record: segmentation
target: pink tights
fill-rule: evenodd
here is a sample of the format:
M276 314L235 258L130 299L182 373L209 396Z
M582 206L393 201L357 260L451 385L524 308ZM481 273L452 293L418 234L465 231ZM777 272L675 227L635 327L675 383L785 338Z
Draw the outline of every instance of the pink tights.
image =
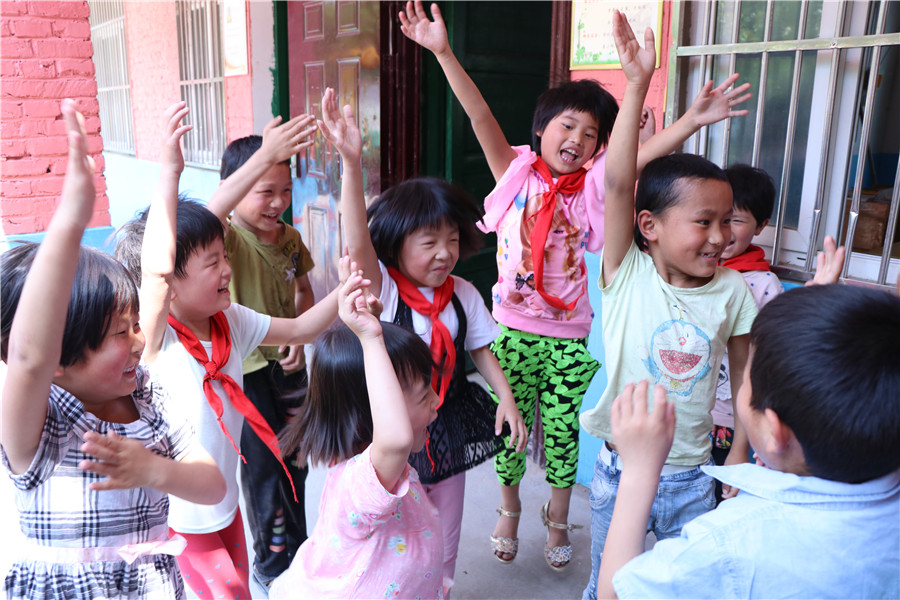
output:
M440 513L444 546L443 580L444 598L449 598L450 589L453 585L459 545L460 540L466 477L464 472L434 484L423 485L426 493Z
M199 598L224 598L242 600L252 598L248 586L249 568L243 523L239 509L230 525L219 531L203 534L194 534L179 532L187 541L187 548L178 558L178 563L187 584ZM177 532L170 529L170 534Z

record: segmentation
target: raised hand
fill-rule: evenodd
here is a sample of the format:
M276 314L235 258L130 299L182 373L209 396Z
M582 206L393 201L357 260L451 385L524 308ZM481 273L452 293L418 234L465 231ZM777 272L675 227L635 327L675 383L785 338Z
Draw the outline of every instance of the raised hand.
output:
M439 54L449 49L449 45L446 27L441 15L440 10L436 4L432 3L430 8L433 21L428 18L423 7L421 0L407 1L406 10L399 13L399 18L401 25L401 30L408 38L436 54Z
M641 116L640 122L639 141L642 145L656 133L656 127L655 114L652 108L648 106L644 106Z
M824 240L824 251L817 252L816 267L815 275L813 279L806 282L806 286L838 283L844 265L846 249L844 246L837 247L836 241L833 236L827 235ZM900 278L898 279L898 286L900 286ZM898 292L900 292L900 287L898 287Z
M748 115L749 109L735 109L734 107L743 103L752 97L752 93L746 92L750 87L750 83L745 83L733 89L727 89L741 76L735 72L714 89L712 81L707 82L697 96L687 112L691 117L698 128L707 125L732 117Z
M313 115L301 114L282 124L280 116L275 117L265 126L262 136L262 144L259 151L274 165L288 160L293 156L314 145L316 128Z
M194 127L190 125L182 125L182 121L190 110L184 101L180 101L169 106L164 113L164 136L162 142L162 167L179 176L184 170L184 160L181 145L181 140L185 133Z
M77 111L75 101L71 99L64 99L61 108L67 131L68 153L68 161L61 199L57 212L64 212L70 221L85 228L93 213L93 207L96 196L94 181L95 167L93 159L87 153L87 138L82 114Z
M343 117L339 109L335 90L327 87L322 100L323 119L318 121L318 125L326 139L330 143L337 149L345 161L359 162L362 149L362 141L361 134L355 119L352 107L348 105L343 106Z
M78 465L81 470L105 476L106 480L90 483L90 489L95 491L119 489L130 489L140 487L158 487L159 482L154 479L158 473L157 460L167 460L153 453L137 440L117 435L114 431L110 430L106 436L90 431L85 433L81 451L93 457L94 460L84 460Z
M342 321L361 339L373 339L381 336L382 330L379 319L369 308L368 294L366 287L368 281L364 279L362 270L358 269L358 265L345 257L340 260L349 262L349 270L345 270L346 277L338 292L338 314ZM342 269L347 269L346 264Z
M655 39L652 30L648 27L644 33L644 47L640 46L624 14L616 10L613 17L613 29L614 39L622 68L629 83L648 84L656 66Z

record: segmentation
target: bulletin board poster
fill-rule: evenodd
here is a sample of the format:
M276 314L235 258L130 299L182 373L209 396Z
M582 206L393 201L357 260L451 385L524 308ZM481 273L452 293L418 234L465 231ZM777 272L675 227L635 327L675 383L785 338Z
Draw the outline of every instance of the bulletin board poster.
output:
M619 1L614 0L574 0L572 4L572 24L570 70L621 69L615 46L612 26L614 10L618 10L626 16L639 42L643 45L643 33L648 26L653 30L656 44L657 69L660 63L660 35L662 28L662 0L652 0Z

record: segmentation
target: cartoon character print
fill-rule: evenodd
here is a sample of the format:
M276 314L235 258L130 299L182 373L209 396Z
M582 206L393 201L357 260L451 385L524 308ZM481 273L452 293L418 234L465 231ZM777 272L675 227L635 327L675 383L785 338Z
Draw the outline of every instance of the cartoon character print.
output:
M711 371L710 362L711 345L709 337L692 323L682 320L669 320L660 325L652 334L649 355L643 362L657 383L664 385L667 391L673 393L677 400L686 401L690 398L694 385Z
M552 284L553 280L575 282L581 278L585 267L578 259L578 249L586 244L587 232L583 231L575 216L568 213L562 203L558 202L550 227L544 251L544 290L553 295L559 286ZM543 192L537 193L527 198L523 191L515 199L515 206L522 210L520 237L522 251L521 260L516 270L515 291L508 294L507 303L513 305L526 305L537 314L550 313L550 318L569 320L575 311L563 311L549 306L535 289L533 257L530 239L536 222L536 214L543 200ZM504 252L502 244L498 251Z

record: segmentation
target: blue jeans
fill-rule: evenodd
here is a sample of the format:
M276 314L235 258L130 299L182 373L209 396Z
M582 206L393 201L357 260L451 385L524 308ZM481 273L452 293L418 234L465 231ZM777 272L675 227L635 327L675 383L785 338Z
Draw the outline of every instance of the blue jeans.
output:
M660 477L659 486L651 510L647 531L653 531L658 540L679 536L683 526L696 517L715 508L714 479L698 468ZM596 600L598 571L616 499L621 471L618 467L608 465L598 456L595 466L590 493L592 542L591 547L592 568L589 584L583 593L582 600ZM611 450L611 465L618 465L618 452ZM706 464L713 465L712 459Z

